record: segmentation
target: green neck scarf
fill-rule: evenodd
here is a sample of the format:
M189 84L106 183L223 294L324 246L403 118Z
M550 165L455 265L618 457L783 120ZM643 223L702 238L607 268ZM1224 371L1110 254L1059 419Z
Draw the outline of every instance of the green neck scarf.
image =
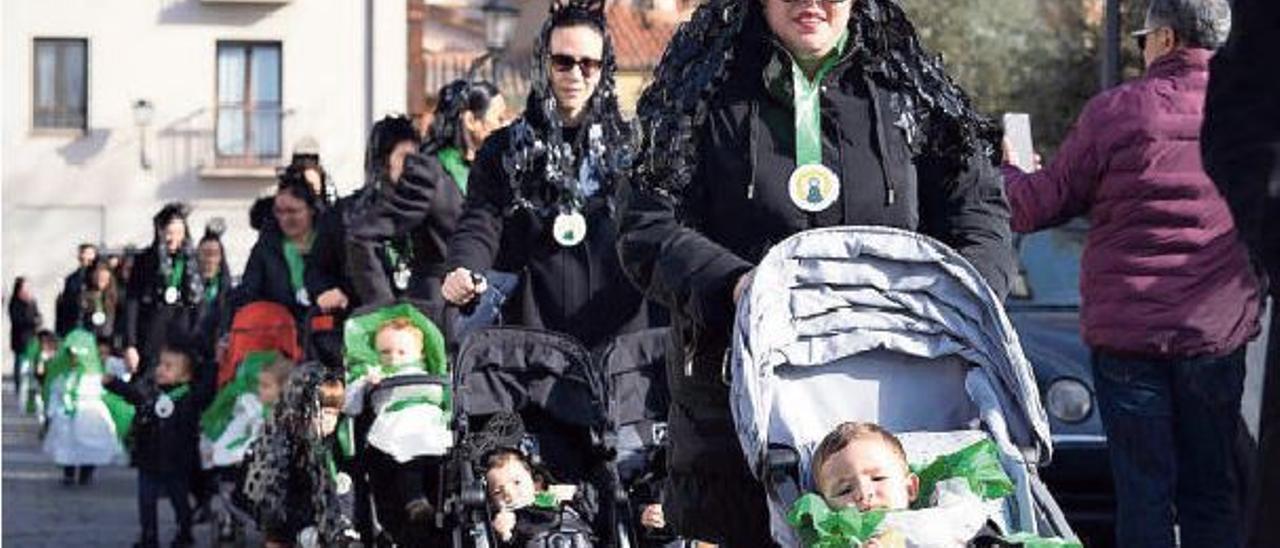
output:
M826 55L814 77L811 81L796 61L792 59L792 77L796 135L795 150L796 166L822 164L821 117L820 92L824 79L843 56L848 44L849 32L846 30L839 40L836 48Z
M180 256L174 259L174 265L169 274L167 286L169 288L179 289L182 280L185 273L186 257Z
M211 303L215 301L219 292L220 278L216 273L215 275L208 279L205 284L205 300L207 303Z
M181 383L175 387L164 390L164 394L168 396L173 401L176 403L186 396L190 391L190 386L186 383Z
M291 285L295 292L302 290L305 286L304 276L305 266L304 255L296 244L291 240L286 237L283 240L283 255L289 272ZM306 237L306 246L309 251L314 240L314 231L310 231Z
M445 169L460 189L464 196L467 192L467 186L469 174L469 167L465 164L461 152L456 148L452 147L449 147L438 150L437 157Z

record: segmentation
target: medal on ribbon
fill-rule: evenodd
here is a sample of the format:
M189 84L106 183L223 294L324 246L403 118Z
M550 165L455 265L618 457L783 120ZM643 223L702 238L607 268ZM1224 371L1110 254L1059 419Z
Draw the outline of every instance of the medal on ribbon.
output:
M555 241L563 247L572 247L581 243L585 238L587 231L587 225L585 217L579 211L573 210L560 213L554 220L552 229Z

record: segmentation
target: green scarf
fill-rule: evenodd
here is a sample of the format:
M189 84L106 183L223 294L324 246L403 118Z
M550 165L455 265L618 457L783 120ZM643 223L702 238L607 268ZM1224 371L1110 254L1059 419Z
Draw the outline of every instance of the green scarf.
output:
M464 161L461 153L456 147L447 147L440 149L437 153L437 157L445 169L460 189L461 193L465 196L467 192L469 173L469 168Z
M283 254L289 273L291 285L295 293L305 288L305 266L304 255L296 244L287 238L283 238ZM310 231L306 237L308 251L314 240L314 231Z
M220 277L216 274L206 282L205 289L205 299L206 303L211 303L215 302L219 291Z
M849 32L846 30L839 40L836 48L825 57L819 69L811 81L798 64L792 59L792 77L796 135L795 150L796 166L822 164L821 119L821 106L820 95L823 79L834 67L843 55L847 47Z
M258 375L263 367L275 361L279 355L274 351L256 351L247 354L236 369L234 378L220 389L207 409L201 414L200 423L202 432L209 440L218 440L232 420L236 403L241 395L256 392L258 387Z
M186 257L180 256L174 259L174 267L169 274L167 288L171 288L180 289L181 282L185 273Z

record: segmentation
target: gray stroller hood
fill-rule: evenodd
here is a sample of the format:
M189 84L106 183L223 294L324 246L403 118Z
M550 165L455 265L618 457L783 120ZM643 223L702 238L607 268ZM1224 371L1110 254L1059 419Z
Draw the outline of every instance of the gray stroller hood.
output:
M741 444L750 467L763 480L767 474L770 445L792 447L800 455L801 483L808 487L808 459L824 435L844 420L875 421L894 431L949 431L982 429L989 433L1009 458L1033 468L1051 457L1049 427L1029 363L1001 303L975 268L953 250L928 236L885 227L840 227L802 232L773 247L756 269L752 283L739 306L733 341L731 404Z

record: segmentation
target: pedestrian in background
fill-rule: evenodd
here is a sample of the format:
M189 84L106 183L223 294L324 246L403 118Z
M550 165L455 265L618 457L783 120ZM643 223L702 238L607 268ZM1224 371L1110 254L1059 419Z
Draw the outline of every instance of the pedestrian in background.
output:
M27 368L34 365L27 362L25 358L28 348L42 324L42 319L35 298L25 277L20 276L14 279L13 290L8 303L8 312L11 324L10 337L10 346L15 358L13 373L15 393L22 394L21 384Z
M1202 168L1199 141L1210 58L1226 37L1231 17L1227 0L1152 0L1143 27L1135 33L1147 66L1145 75L1091 99L1045 170L1028 174L1008 164L1004 168L1014 230L1026 233L1051 227L1086 214L1091 223L1083 255L1081 280L1083 337L1093 353L1094 376L1102 421L1105 427L1117 497L1116 534L1118 547L1174 547L1176 523L1183 546L1240 546L1242 528L1236 448L1245 366L1244 346L1259 332L1260 286L1226 203Z

